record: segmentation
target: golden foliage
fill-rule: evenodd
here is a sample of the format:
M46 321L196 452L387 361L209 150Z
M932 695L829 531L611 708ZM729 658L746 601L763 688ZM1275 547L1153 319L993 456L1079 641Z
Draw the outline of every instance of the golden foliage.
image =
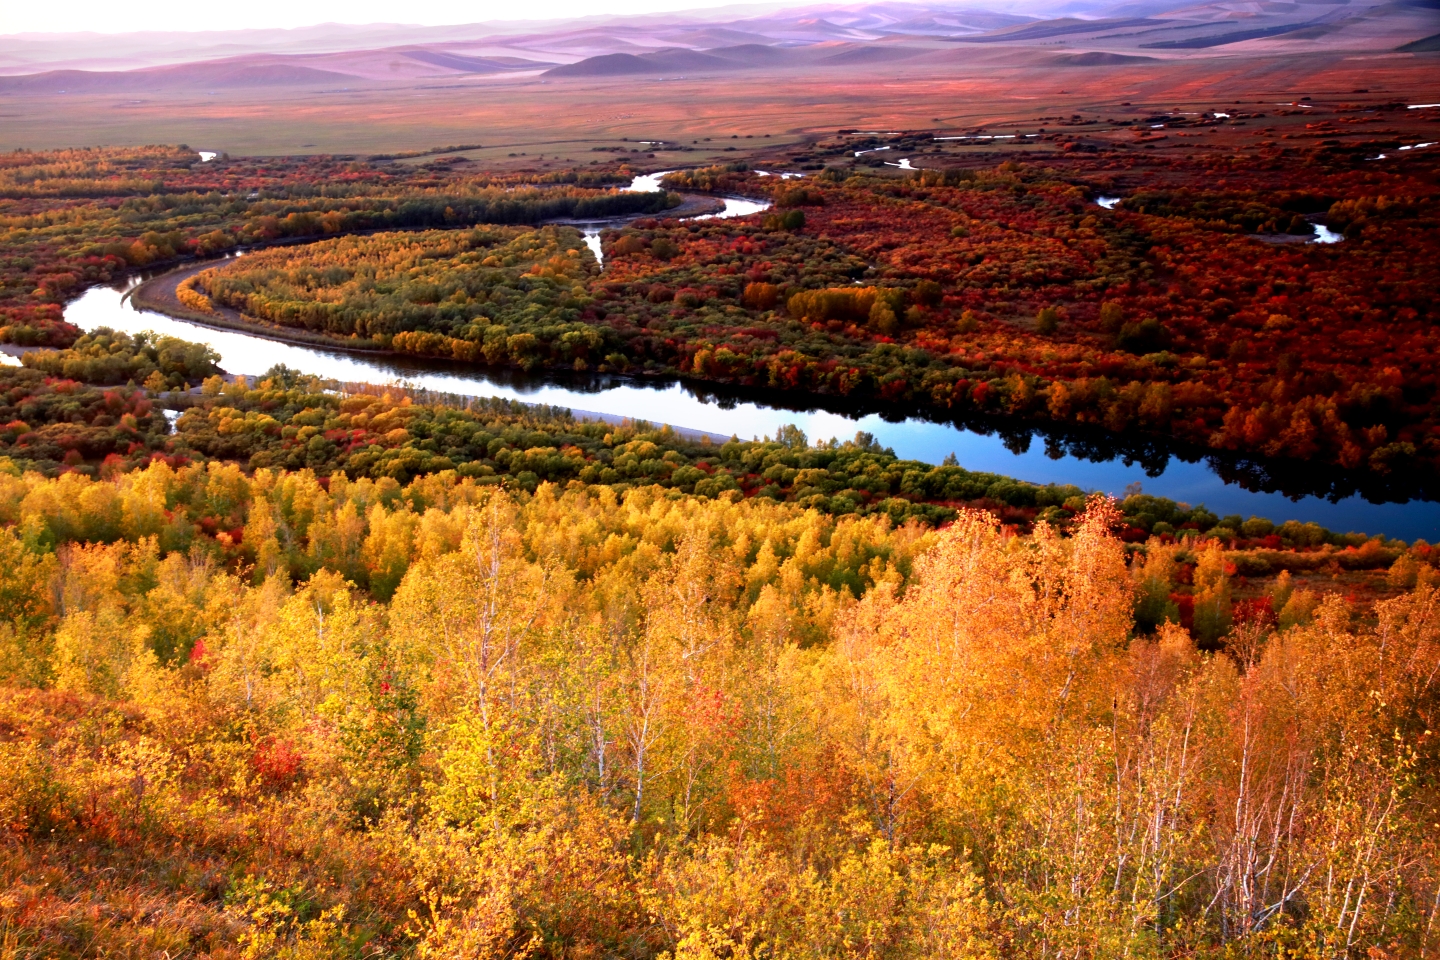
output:
M8 684L0 695L0 824L11 839L0 859L0 909L28 941L118 953L152 950L328 957L380 950L429 957L1077 957L1418 955L1435 944L1434 745L1440 594L1427 577L1362 618L1333 595L1291 625L1197 638L1167 615L1139 634L1136 617L1192 556L1156 543L1129 564L1112 502L1093 499L1068 537L1041 523L1024 537L975 512L938 531L821 515L787 504L545 484L529 495L444 474L398 482L160 464L107 481L0 474L0 604ZM1195 603L1228 612L1229 579L1220 554L1197 554ZM142 890L164 930L127 918L95 930L86 910L128 918ZM180 502L214 519L212 536L175 525ZM1285 581L1272 600L1289 610L1302 591ZM185 900L187 892L203 873L214 896ZM46 890L26 880L49 855ZM100 849L115 879L90 875Z

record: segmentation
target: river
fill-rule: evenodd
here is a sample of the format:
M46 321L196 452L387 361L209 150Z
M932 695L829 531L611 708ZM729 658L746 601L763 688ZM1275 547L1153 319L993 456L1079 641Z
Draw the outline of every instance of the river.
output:
M1274 490L1305 492L1335 490L1317 478L1327 475L1323 468L1301 467L1284 476L1246 469L1248 465L1188 452L1186 460L1152 438L1115 452L1116 439L1100 434L1047 433L1011 423L966 426L914 417L887 419L878 414L849 411L841 403L800 396L764 397L677 382L654 382L602 376L528 375L409 358L362 354L277 342L242 332L214 329L135 308L125 293L139 278L117 287L92 287L66 307L65 319L86 331L105 326L128 332L151 330L215 348L226 371L255 375L278 363L319 377L347 382L404 383L432 390L565 406L577 411L663 423L726 437L771 436L787 423L800 427L812 441L832 438L849 439L859 431L869 432L900 456L937 464L952 452L962 466L1042 483L1068 483L1116 495L1137 484L1147 493L1205 506L1218 514L1314 521L1338 531L1363 531L1408 539L1440 539L1440 502L1374 503L1353 493L1334 502L1315 495L1286 496ZM735 198L716 217L754 212L763 205ZM1343 475L1335 474L1340 492L1348 492Z
M603 230L624 226L631 218L576 222L575 226L580 229L586 245L603 270L604 264L601 234ZM731 218L761 212L773 205L768 201L737 197L722 197L724 207L715 213L699 215L689 219L702 220ZM674 171L667 170L637 176L623 189L629 192L654 192L662 189L660 181L667 174ZM786 179L797 175L781 174Z

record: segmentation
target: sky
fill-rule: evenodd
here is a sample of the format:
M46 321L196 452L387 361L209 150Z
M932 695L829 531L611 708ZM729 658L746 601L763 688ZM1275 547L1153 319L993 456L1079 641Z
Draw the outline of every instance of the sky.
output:
M138 3L118 4L110 0L51 0L47 2L0 0L0 35L38 33L234 30L260 28L291 28L322 23L443 25L504 20L532 20L589 16L599 14L623 15L733 5L736 0L602 0L600 5L582 0L527 0L521 3L492 0L410 0L398 4L393 0L247 0L142 0Z

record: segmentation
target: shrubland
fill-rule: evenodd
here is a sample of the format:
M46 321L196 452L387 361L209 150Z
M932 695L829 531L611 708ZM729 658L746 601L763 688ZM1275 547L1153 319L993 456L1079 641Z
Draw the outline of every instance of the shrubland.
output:
M1433 412L1433 305L1423 292L1440 283L1427 250L1436 225L1431 168L1421 166L1402 176L1339 157L1303 167L1212 156L1126 167L1103 155L1058 166L1008 161L985 169L923 171L905 177L831 169L798 185L731 165L671 174L670 187L772 197L776 211L734 221L641 219L605 235L606 267L596 274L573 236L550 253L555 229L511 234L522 249L508 266L450 249L459 240L397 234L324 243L225 266L193 282L260 320L356 338L360 315L372 317L397 351L531 369L544 367L717 381L738 387L826 395L874 409L921 407L956 418L1014 417L1125 435L1151 434L1205 449L1284 462L1316 462L1393 481L1431 482L1440 455ZM1140 185L1118 207L1102 210L1092 199L1121 180ZM1340 244L1286 243L1312 234L1316 216L1346 235ZM380 290L361 289L367 276L399 270ZM397 257L438 257L401 270ZM425 279L445 265L446 282ZM491 283L504 295L484 302Z
M1393 474L1432 470L1438 452L1432 409L1433 305L1424 292L1440 281L1427 250L1436 224L1431 166L1400 176L1334 159L1329 166L1258 163L1251 170L1217 157L1169 160L1152 170L1104 157L1064 167L1008 162L982 170L924 171L906 178L827 170L804 188L732 172L716 175L728 192L767 193L805 215L800 228L765 220L675 223L642 220L614 241L603 279L602 310L615 303L640 365L658 363L699 378L934 408L962 417L998 413L1126 432L1157 433L1216 449ZM1347 239L1328 245L1259 242L1253 233L1309 234L1307 215L1323 215ZM1122 178L1144 185L1147 176L1166 185L1139 190L1113 211L1094 206L1093 196ZM1208 190L1182 184L1217 175L1221 184Z

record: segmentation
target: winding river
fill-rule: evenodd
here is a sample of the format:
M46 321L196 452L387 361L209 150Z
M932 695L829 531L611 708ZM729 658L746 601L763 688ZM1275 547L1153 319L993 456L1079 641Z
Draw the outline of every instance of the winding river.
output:
M687 219L703 220L732 218L760 212L771 207L771 202L738 197L722 197L723 208L713 213L698 215ZM624 218L610 220L582 221L575 224L581 231L586 245L603 269L604 261L600 235L604 229L621 227L628 221ZM636 176L624 190L631 192L654 192L662 189L660 179L672 171L667 170ZM798 175L780 174L785 179Z
M140 281L136 277L121 286L91 288L66 307L65 319L86 331L105 326L131 333L149 329L215 348L226 371L255 375L279 364L340 382L403 383L436 391L503 398L568 407L581 416L639 419L727 437L771 436L787 423L800 427L811 440L851 437L865 430L900 456L937 464L952 452L962 466L1042 483L1066 483L1117 495L1138 485L1147 493L1205 506L1216 513L1318 522L1337 531L1360 531L1404 538L1440 539L1440 502L1372 502L1355 492L1354 478L1306 465L1281 473L1272 465L1229 460L1199 451L1175 450L1154 439L1127 440L1096 433L1056 433L1005 422L965 424L938 422L918 417L890 419L819 398L736 392L679 382L654 382L603 376L528 375L411 358L355 353L273 341L237 331L215 329L136 308L125 293ZM714 217L743 216L765 208L756 201L732 197ZM1367 493L1379 501L1407 492L1370 489ZM637 182L632 188L659 188L656 174ZM599 223L586 241L598 254Z

